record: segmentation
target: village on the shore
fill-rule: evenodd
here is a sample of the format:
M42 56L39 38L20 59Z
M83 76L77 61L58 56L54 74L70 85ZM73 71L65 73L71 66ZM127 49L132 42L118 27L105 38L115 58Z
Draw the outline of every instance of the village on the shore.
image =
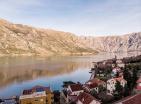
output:
M93 62L93 66L90 71L89 73L91 74L89 79L84 83L69 81L64 81L62 86L62 90L60 91L52 91L50 87L42 86L38 85L28 89L24 89L21 95L17 97L17 96L7 99L0 99L0 104L141 104L141 54L140 56L123 58L124 59L118 59L115 55L115 58L98 62ZM81 72L80 75L81 77Z

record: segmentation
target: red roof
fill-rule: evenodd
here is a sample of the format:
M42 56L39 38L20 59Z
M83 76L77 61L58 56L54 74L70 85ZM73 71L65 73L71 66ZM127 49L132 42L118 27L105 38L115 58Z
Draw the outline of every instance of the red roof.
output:
M69 99L70 101L75 102L77 100L77 96L75 95L69 95Z
M85 83L90 83L88 82L92 83L95 83L99 85L100 84L106 83L105 82L97 78L93 78L95 79L92 79Z
M78 91L83 90L83 89L82 85L78 84L73 84L71 85L70 86L71 90L74 91Z
M23 90L23 95L33 94L32 93L32 89L27 89L29 90Z
M92 84L85 84L85 86L91 89L98 87L98 84L94 83Z
M91 95L85 92L81 93L77 98L77 102L78 100L82 102L82 104L89 104L94 100L99 101Z
M128 97L125 98L113 104L123 103L121 104L141 104L141 94L136 94L136 95Z
M50 88L51 87L46 87L38 85L33 87L32 86L32 90L43 89L44 91L48 90L49 92Z
M27 89L23 90L23 95L33 94L31 93L35 92L48 91L50 91L50 87L45 87L37 85L37 86L32 87L32 89Z

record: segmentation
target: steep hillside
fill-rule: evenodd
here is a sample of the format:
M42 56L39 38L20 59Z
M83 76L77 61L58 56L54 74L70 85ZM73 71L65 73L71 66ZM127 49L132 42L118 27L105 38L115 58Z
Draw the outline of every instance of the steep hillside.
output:
M52 30L46 29L39 29L32 27L27 26L19 24L14 24L1 19L0 22L0 55L44 55L42 56L56 55L77 54L81 54L94 53L97 51L93 51L95 50L89 48L78 42L79 38L74 35L70 33Z
M98 52L119 52L123 51L127 52L128 51L141 50L141 32L137 33L133 33L125 35L119 36L96 37L87 37L81 36L79 37L71 33L46 29L41 29L19 24L14 24L2 19L0 19L0 54L1 56L6 55L40 55L44 56L57 55L61 55L86 54L94 54Z
M102 51L107 52L124 52L122 51L126 52L130 51L141 50L141 32L137 33L133 33L120 36L115 36L99 37L95 37L97 38L91 37L80 37L80 38L85 44L86 45L91 48L100 52Z

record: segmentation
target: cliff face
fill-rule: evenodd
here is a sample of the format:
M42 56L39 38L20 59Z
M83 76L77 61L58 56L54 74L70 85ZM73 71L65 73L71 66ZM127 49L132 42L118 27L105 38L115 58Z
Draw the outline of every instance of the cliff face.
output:
M19 24L15 24L8 22L4 20L0 20L0 55L47 55L45 56L53 55L57 55L62 54L60 55L71 54L82 54L89 53L93 53L97 52L93 50L86 46L83 46L78 40L80 39L74 35L70 33L52 30L46 29L39 29L23 25Z
M41 55L45 56L54 55L83 54L92 54L98 52L96 51L102 52L100 51L113 52L125 51L140 50L141 48L141 33L134 33L121 36L117 36L97 37L79 37L71 33L58 31L46 29L41 29L19 24L14 24L4 20L0 19L0 55Z
M121 36L115 36L99 37L95 37L97 38L91 37L82 37L81 40L86 43L87 46L91 47L91 48L101 52L101 51L110 52L120 52L124 51L125 52L130 51L141 50L141 32L137 33L134 33L128 34Z

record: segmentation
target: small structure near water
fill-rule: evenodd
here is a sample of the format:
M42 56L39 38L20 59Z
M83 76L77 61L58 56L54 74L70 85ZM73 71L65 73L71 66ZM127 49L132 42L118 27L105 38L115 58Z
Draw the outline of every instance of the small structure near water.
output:
M51 90L50 91L50 87L36 86L30 89L24 90L22 94L19 99L20 100L20 104L47 104L45 103L52 104L53 102L53 94Z

